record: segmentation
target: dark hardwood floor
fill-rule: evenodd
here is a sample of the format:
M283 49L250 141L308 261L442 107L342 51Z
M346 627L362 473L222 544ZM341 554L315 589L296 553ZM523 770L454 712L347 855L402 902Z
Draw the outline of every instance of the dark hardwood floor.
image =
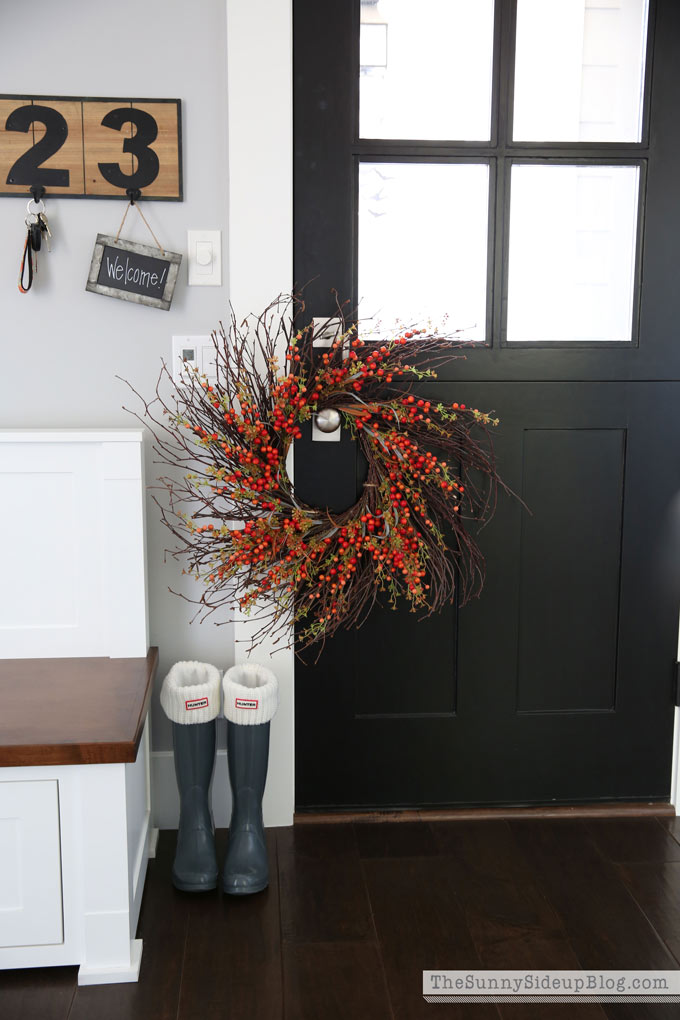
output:
M428 1004L421 997L423 968L677 969L680 965L680 825L675 818L502 819L315 824L268 830L272 880L267 892L240 900L215 893L192 895L174 891L170 879L175 833L161 832L157 857L150 862L139 929L145 944L139 983L78 988L76 967L0 972L0 1019L5 1020L316 1020L408 1020L436 1016L513 1020L663 1020L680 1017L680 1004ZM226 831L217 833L221 856L226 844Z

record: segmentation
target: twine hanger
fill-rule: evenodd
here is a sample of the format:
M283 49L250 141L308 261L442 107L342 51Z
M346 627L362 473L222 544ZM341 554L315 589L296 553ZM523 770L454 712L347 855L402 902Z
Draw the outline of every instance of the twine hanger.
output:
M124 213L122 220L115 238L115 242L118 242L120 235L128 213L131 206L135 207L140 216L150 233L163 256L165 256L165 251L161 245L136 201L142 196L138 190L128 189L127 194L129 197L129 201Z

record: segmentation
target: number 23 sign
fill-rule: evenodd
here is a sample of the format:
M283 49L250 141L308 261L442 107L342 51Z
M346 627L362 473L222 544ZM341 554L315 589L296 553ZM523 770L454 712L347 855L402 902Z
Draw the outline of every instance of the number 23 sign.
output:
M127 189L140 189L146 198L182 201L181 144L181 120L180 101L171 99L142 100L0 95L0 195L26 195L32 186L44 186L46 194L76 197L123 197Z

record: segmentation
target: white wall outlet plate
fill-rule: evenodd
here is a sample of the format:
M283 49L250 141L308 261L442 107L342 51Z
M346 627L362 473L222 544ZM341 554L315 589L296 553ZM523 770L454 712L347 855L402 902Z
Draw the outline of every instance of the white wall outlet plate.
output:
M216 352L211 336L200 335L173 335L172 340L172 377L177 386L187 382L187 371L197 368L199 373L206 375L210 381L216 381Z
M187 260L188 272L188 286L221 286L222 281L221 262L221 230L188 230L187 235L188 256Z

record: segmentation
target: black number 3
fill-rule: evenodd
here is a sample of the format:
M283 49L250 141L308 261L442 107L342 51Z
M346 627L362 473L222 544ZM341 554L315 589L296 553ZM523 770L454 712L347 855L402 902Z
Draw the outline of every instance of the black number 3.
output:
M65 169L41 168L41 164L58 151L68 138L68 125L62 114L52 108L36 105L27 105L13 110L6 121L5 130L27 132L33 123L37 121L45 125L46 131L45 135L12 165L5 183L34 186L69 187L69 171Z
M137 170L130 174L124 174L118 163L98 163L99 171L110 184L125 189L131 188L140 189L147 187L156 179L159 171L159 161L157 153L148 146L157 138L158 128L155 118L143 110L130 108L118 108L107 113L101 122L103 126L119 130L126 123L131 122L137 129L133 137L124 139L123 151L134 155L138 162Z

